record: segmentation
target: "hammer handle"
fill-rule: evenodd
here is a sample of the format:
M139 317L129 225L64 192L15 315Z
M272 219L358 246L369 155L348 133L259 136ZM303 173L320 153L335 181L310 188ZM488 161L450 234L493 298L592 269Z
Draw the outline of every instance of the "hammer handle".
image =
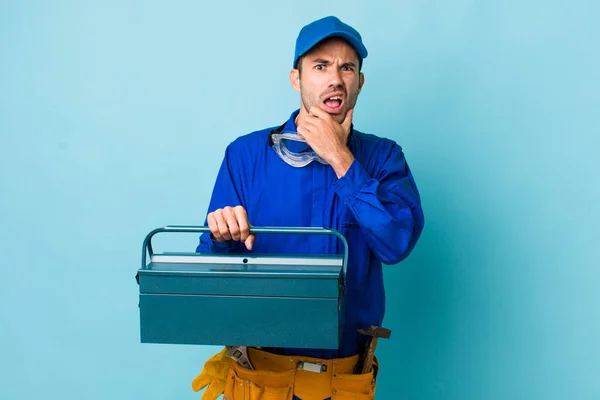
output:
M365 355L363 364L362 373L364 374L368 373L371 369L372 368L375 350L378 339L377 337L373 337L368 347L367 346L367 351Z

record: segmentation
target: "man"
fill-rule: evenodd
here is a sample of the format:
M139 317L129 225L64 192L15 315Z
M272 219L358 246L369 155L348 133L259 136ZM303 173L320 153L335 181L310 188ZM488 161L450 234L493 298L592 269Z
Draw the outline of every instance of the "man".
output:
M339 254L342 248L337 238L317 235L264 235L257 238L251 231L251 226L311 226L338 229L349 243L345 321L340 346L336 350L274 348L248 349L256 370L248 370L226 358L224 350L210 359L191 386L197 391L210 384L202 399L214 399L224 390L226 398L235 400L251 392L258 398L287 399L292 393L295 400L326 399L336 393L366 396L349 398L373 398L376 370L365 374L353 374L360 353L364 351L365 339L356 329L382 324L385 304L382 265L398 263L409 255L420 236L424 223L419 194L401 148L393 141L360 132L353 127L352 117L357 98L364 84L364 74L360 71L367 52L358 31L334 17L325 17L304 27L298 35L290 81L293 88L300 93L301 105L283 125L251 133L238 138L228 146L215 185L206 220L211 232L200 236L199 252ZM324 373L296 370L297 361L329 363L330 368Z

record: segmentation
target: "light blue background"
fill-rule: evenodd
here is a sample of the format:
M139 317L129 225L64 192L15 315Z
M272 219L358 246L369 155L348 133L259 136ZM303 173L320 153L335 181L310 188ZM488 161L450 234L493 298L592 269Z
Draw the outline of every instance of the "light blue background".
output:
M144 234L165 224L201 224L225 146L239 134L282 123L300 103L288 80L296 35L305 22L334 13L359 29L370 52L364 66L366 82L354 115L358 129L394 139L403 146L423 198L427 226L413 255L401 265L386 267L387 311L385 325L394 331L390 340L381 343L378 352L383 367L378 384L378 399L600 399L600 293L600 224L599 145L600 65L597 3L590 1L357 1L154 2L0 1L0 372L0 399L199 399L189 383L216 348L139 344L136 273ZM189 250L197 241L192 237L180 246Z

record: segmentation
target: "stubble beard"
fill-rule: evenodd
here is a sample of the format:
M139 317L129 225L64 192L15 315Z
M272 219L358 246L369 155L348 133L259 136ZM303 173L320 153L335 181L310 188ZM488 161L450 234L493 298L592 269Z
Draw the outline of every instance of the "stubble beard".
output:
M349 109L353 109L356 103L358 94L349 92L340 88L337 90L341 90L346 93L346 102L340 114L330 114L335 121L342 124L345 119L347 113ZM304 107L308 113L312 106L316 106L322 109L319 97L314 95L309 95L302 85L302 82L300 82L300 86L301 100Z

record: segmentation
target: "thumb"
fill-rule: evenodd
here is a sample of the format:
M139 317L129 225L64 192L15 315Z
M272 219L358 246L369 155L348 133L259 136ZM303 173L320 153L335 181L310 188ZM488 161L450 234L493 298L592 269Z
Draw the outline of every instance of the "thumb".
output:
M350 131L351 126L353 117L353 109L349 109L344 120L341 125L342 125L343 128L345 133L349 133Z
M244 243L245 245L248 250L252 250L253 245L256 239L256 235L254 234L250 234Z

